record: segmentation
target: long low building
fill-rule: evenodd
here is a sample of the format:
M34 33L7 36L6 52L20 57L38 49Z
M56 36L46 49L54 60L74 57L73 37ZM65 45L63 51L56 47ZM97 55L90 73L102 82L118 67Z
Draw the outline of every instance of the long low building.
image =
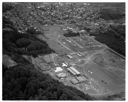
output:
M80 75L80 72L75 69L74 67L69 67L71 68L67 68L67 69L71 74L76 75Z
M84 76L77 76L76 78L79 82L83 82L87 80Z
M80 75L80 72L73 67L70 67L70 69L76 73L78 75Z
M71 74L76 75L77 75L72 69L68 68L67 69Z

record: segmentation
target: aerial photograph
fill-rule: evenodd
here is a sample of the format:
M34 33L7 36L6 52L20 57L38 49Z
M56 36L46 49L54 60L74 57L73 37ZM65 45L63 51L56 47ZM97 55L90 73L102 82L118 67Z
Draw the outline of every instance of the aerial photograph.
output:
M125 84L125 58L126 60L125 47L125 2L2 2L2 70L2 100L46 100L71 100L69 101L77 100L89 100L96 101L101 100L105 101L109 100L124 101L126 100L125 93L126 93Z

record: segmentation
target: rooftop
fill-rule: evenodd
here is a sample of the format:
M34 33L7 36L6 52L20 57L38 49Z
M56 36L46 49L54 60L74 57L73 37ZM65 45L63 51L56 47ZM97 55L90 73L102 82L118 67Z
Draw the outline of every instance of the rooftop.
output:
M64 70L60 67L56 67L55 72L60 72Z

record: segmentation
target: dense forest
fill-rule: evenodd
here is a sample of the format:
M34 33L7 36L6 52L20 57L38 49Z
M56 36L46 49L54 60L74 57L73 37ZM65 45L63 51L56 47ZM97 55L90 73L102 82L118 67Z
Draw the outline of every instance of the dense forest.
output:
M94 99L94 98L88 95L86 95L79 91L74 88L66 86L65 86L61 83L53 79L48 75L43 74L37 71L31 64L26 64L28 65L20 65L13 67L9 69L7 69L4 65L3 68L3 99L6 100L90 100Z
M53 51L53 50L48 47L47 43L43 41L39 41L39 40L32 36L32 34L28 32L26 33L21 33L16 30L10 28L10 30L4 30L3 33L3 49L9 52L11 52L19 54L25 54L35 56L39 54L47 54L55 51Z
M95 36L97 40L101 42L106 44L107 45L111 48L115 50L117 52L125 56L125 4L123 3L102 3L104 4L98 4L98 6L100 5L100 14L99 12L101 19L102 17L105 21L106 19L106 24L110 25L109 26L105 32L102 32L101 30L97 30L99 31L98 34L94 32L92 33L90 34L94 36ZM103 29L102 26L101 28Z

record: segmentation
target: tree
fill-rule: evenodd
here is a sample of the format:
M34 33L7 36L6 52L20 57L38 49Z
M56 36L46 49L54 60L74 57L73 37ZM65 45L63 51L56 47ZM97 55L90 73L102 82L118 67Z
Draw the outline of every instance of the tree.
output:
M89 99L88 97L78 90L74 88L68 87L64 85L56 80L53 79L48 75L43 74L39 72L35 69L34 70L33 66L27 65L19 65L7 70L4 72L3 81L3 99L6 100L31 100L41 100L45 99L50 100L59 100L63 99L68 100L74 100L93 99L90 97ZM83 94L83 96L81 95Z
M22 39L18 39L16 42L17 46L20 47L28 47L26 46L30 45L31 41L30 40L25 38L20 38Z

